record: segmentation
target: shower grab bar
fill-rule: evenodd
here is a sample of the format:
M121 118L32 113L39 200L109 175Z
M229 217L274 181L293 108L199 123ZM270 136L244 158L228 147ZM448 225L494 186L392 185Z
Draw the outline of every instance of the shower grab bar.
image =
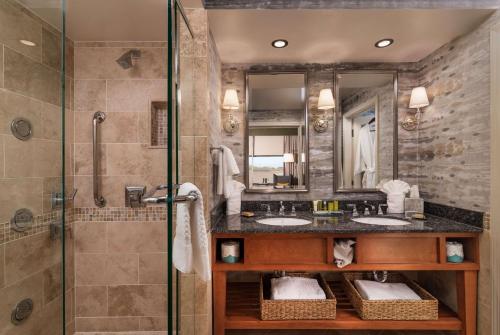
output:
M100 193L98 176L99 170L99 164L100 150L98 142L99 134L98 129L98 124L102 123L106 118L105 113L99 111L94 114L92 122L93 122L92 134L93 146L93 192L95 205L99 207L104 207L106 203L105 199Z

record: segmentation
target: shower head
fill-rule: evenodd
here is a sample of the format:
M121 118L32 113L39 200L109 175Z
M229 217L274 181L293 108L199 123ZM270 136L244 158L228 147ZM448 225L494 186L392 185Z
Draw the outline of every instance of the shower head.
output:
M141 50L135 49L131 49L125 53L118 59L115 61L124 69L128 69L134 66L137 59L138 60L141 56Z

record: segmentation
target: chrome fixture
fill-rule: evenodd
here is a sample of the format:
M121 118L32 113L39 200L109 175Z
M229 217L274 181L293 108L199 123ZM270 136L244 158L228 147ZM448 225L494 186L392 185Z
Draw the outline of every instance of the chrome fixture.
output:
M393 44L394 43L394 39L390 38L385 38L380 40L375 43L375 47L380 48L385 48Z
M19 117L13 120L10 127L12 133L16 138L20 140L25 141L29 140L32 136L33 135L31 122L25 118Z
M275 48L279 48L278 49L287 47L289 43L288 42L287 40L283 39L278 39L273 41L272 41L271 45Z
M388 277L388 271L373 271L373 276L375 280L375 281L379 282L384 283L387 281Z
M30 228L33 224L34 222L34 218L33 213L27 208L17 209L16 211L10 222L11 224L11 229L12 229L17 232L23 232Z
M130 50L124 54L118 59L115 61L124 69L128 69L134 67L139 59L141 58L141 50L137 49L132 49Z
M76 195L77 191L77 189L73 189L72 193L69 197L63 198L63 196L62 192L52 192L51 195L51 208L53 209L57 209L61 207L63 205L64 201L68 202L73 201Z
M347 205L348 208L352 208L352 217L359 217L359 212L358 214L357 208L355 204L351 204Z
M296 211L296 209L294 205L292 205L290 216L297 216Z
M169 189L168 185L159 185L141 199L141 202L147 204L154 204L167 203L168 199L168 196L163 196L155 197L154 194L159 190ZM196 191L192 191L185 195L178 195L173 197L173 203L184 202L192 202L198 200L198 195ZM179 188L180 185L174 184L173 188Z
M268 204L264 204L262 205L265 209L266 207L266 212L265 216L272 216L271 206Z
M278 215L280 216L284 216L285 214L285 208L283 204L283 201L280 201L280 206Z
M29 318L32 313L34 305L34 303L32 299L28 298L24 299L17 303L11 313L11 322L15 325L19 325Z
M332 89L321 89L318 100L318 105L317 109L323 112L315 117L313 123L313 127L316 132L321 133L327 131L329 123L328 121L327 110L335 108L335 101L333 97Z
M235 110L235 111L239 109L239 102L237 92L235 89L227 89L225 92L222 108L229 110ZM236 119L232 113L229 113L228 117L223 123L223 128L228 134L232 134L238 131L240 123L238 119Z
M99 135L98 129L98 125L105 121L106 117L105 113L99 111L94 114L93 119L92 137L93 143L93 189L94 201L97 207L104 207L106 203L105 198L101 194L99 188L99 181L98 176L99 172L99 168L100 148L98 143Z
M144 186L126 186L125 189L125 207L136 208L141 207L145 207L146 205L143 201L142 203L142 198L144 195L146 191L146 187Z
M403 121L401 123L402 128L408 131L418 130L420 124L422 113L421 109L430 105L426 89L425 87L416 87L412 89L410 100L409 108L417 109L415 113L409 116Z

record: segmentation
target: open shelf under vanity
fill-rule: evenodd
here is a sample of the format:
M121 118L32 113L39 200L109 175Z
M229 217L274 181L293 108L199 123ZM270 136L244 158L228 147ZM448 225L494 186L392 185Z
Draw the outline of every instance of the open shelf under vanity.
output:
M341 282L336 281L329 284L337 300L337 316L335 320L297 320L275 321L262 321L260 317L259 294L259 283L228 283L227 288L227 309L225 321L225 329L232 329L341 329L374 330L378 329L385 330L462 330L462 322L456 314L441 303L439 307L439 319L434 321L379 321L363 320L360 318L349 300Z
M475 335L477 299L477 273L479 269L478 233L440 233L340 234L309 233L305 234L216 234L212 235L214 245L220 245L221 241L235 239L239 241L242 247L241 262L233 264L222 263L217 252L212 254L214 299L214 335L223 335L229 330L362 330L395 330L456 331L461 335ZM454 271L456 279L457 301L458 308L456 313L440 302L438 320L416 321L383 320L377 321L361 319L352 305L342 283L335 278L340 273L346 271L371 271L382 270L403 272L426 271ZM337 312L335 320L304 320L262 321L260 315L259 282L232 282L228 274L232 272L246 272L256 274L260 272L272 272L276 270L298 272L323 272L332 274L329 284L337 300ZM334 264L333 247L336 239L354 238L356 242L354 263L342 268ZM457 264L448 263L446 257L446 242L451 240L464 242L465 262Z

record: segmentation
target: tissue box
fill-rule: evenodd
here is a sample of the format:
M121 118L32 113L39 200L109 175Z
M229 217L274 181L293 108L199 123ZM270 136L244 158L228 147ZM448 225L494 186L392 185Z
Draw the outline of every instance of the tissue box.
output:
M404 213L409 212L424 213L424 200L421 198L405 198L405 199L404 205L405 209Z

